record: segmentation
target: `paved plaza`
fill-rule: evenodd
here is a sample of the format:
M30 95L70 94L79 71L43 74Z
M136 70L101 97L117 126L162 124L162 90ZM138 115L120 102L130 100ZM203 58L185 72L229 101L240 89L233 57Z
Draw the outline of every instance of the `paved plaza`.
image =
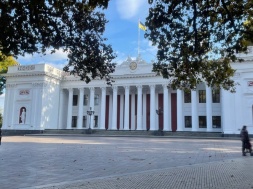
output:
M250 156L242 157L241 152L241 143L239 139L191 139L160 137L95 137L83 135L85 136L4 136L0 148L0 189L96 189L139 189L192 188L201 189L208 188L223 189L221 188L248 189L253 188L253 157Z

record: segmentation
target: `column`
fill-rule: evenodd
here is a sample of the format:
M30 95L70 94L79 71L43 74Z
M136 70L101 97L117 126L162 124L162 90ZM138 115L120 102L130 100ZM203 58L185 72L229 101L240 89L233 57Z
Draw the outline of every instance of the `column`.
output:
M105 109L106 105L106 87L102 87L101 89L102 93L101 98L101 108L100 123L100 129L105 129L105 115L106 107Z
M112 129L112 124L113 110L113 95L110 91L109 100L109 123L108 128L109 130Z
M146 102L147 100L147 96L146 91L144 91L143 96L143 117L142 121L143 119L142 124L142 128L143 130L147 130L147 125L146 121L147 117L146 114L147 106Z
M117 90L118 90L117 86L114 86L113 89L113 100L112 115L112 128L110 129L114 130L117 130Z
M82 128L83 120L83 109L84 93L84 88L79 88L79 94L78 109L78 118L77 129L81 129Z
M139 86L137 86L138 91L137 100L137 104L138 102L137 107L137 130L142 130L142 87L140 84Z
M150 130L155 130L155 125L156 127L155 121L156 115L155 100L155 85L150 85Z
M177 131L183 131L183 118L184 120L183 113L183 91L179 89L177 89Z
M123 130L124 128L124 96L122 93L120 96L120 130Z
M132 93L131 96L131 130L136 130L135 114L135 93Z
M169 111L168 92L168 88L166 84L164 85L163 86L163 129L164 131L168 131L170 130L169 127L169 116L170 118Z
M93 111L94 111L94 91L95 91L94 87L90 87L89 90L90 88L90 106ZM90 128L93 129L94 127L94 114L96 114L96 112L93 112L95 113L90 116L92 117L87 116L88 121L89 119Z
M197 101L197 91L195 90L191 90L191 102L192 118L192 131L197 131L198 129L198 119L197 104L198 106Z
M67 123L67 129L71 129L72 125L72 112L73 98L73 88L69 88L68 91L69 91L68 100L68 108Z
M207 126L207 130L208 132L212 131L212 90L210 86L209 88L206 84L206 114Z
M128 86L123 87L125 88L125 101L124 105L125 103L124 108L124 130L129 130L129 89L130 87Z
M10 99L9 93L10 93L9 89L9 85L7 83L6 85L5 94L4 107L3 116L3 120L2 129L8 129L9 124L8 126L9 119L8 114L8 113L10 106L9 108L10 101L9 103ZM15 115L17 116L20 114Z
M63 98L64 96L63 89L60 89L60 100L59 109L58 124L57 128L59 129L63 129L63 124L62 126L63 120L62 121L63 117Z
M171 102L171 89L169 89L168 92L168 114L169 120L168 118L169 131L172 131L172 128L171 121L172 123L171 119L172 121L171 113L172 115Z

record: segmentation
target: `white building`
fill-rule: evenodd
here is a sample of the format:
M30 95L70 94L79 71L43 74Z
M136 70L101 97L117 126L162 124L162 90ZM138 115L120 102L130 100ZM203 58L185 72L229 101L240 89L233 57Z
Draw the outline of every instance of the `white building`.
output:
M197 86L197 90L189 93L179 90L173 90L167 87L169 81L161 77L152 72L152 65L147 63L140 58L133 60L129 58L115 69L117 70L112 74L115 81L112 86L107 86L104 80L94 80L87 84L78 78L71 75L66 75L63 71L46 64L41 64L9 67L7 77L4 111L3 130L34 130L57 129L89 129L87 128L106 130L156 130L161 129L165 131L190 131L213 132L223 132L226 134L238 134L243 124L247 126L251 134L253 130L253 56L247 55L244 63L232 63L232 67L236 69L236 73L233 79L239 83L236 93L231 93L227 91L211 89L203 83ZM87 111L91 109L94 110L94 115L88 116ZM160 110L160 116L155 111Z

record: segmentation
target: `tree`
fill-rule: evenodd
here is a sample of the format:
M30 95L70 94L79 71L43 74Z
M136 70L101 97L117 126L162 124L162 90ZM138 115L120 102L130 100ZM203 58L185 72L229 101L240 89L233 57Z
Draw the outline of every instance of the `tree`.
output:
M3 74L7 72L8 68L8 66L18 65L18 63L13 57L9 56L8 57L4 57L4 58L1 62L0 60L0 95L3 94L3 91L5 87L6 78L2 75L1 74ZM2 56L0 52L1 57Z
M237 60L235 54L238 52L246 52L248 43L253 41L253 9L253 1L249 0L238 0L234 1L224 0L176 0L149 0L151 7L149 10L149 15L145 24L149 30L145 35L153 44L158 46L157 59L153 66L153 70L164 77L169 79L170 83L173 88L188 89L195 89L198 83L205 81L209 86L227 89L225 90L235 91L235 83L231 78L235 71L231 68L230 63Z
M37 53L45 53L47 49L51 48L53 54L56 49L63 48L68 54L69 61L64 70L76 75L80 76L80 78L88 83L92 79L99 77L105 79L110 84L111 80L110 73L114 72L115 64L110 62L116 57L111 47L105 43L107 39L102 37L107 21L101 10L107 8L109 0L74 0L70 1L52 0L24 1L25 0L15 1L2 0L0 3L0 51L6 56L10 55L14 56Z

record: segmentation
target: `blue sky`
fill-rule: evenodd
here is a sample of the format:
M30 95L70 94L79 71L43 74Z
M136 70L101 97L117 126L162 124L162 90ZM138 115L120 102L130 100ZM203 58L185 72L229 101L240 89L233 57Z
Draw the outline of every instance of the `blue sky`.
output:
M118 64L122 63L129 56L133 58L137 56L138 52L138 39L140 40L139 45L140 53L143 59L149 63L153 60L156 60L156 48L152 46L148 40L144 38L144 31L140 29L140 35L138 35L138 23L139 19L143 24L148 14L148 10L149 6L146 0L111 0L107 10L105 10L106 17L108 21L104 35L108 39L107 43L112 45L113 50L117 54L117 58L113 61ZM18 57L17 61L22 65L30 64L47 63L55 66L60 69L67 64L67 54L60 50L55 53L51 55L48 50L48 55L44 56L39 54L31 55L26 55L23 57Z

